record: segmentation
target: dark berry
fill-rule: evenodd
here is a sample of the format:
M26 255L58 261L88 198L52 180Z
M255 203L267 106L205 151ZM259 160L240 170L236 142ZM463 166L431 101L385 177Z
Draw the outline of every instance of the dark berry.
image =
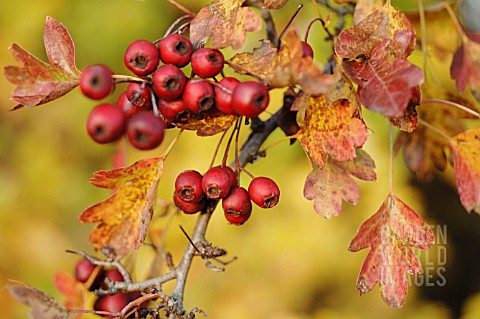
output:
M96 267L94 264L93 264L88 260L84 258L80 260L79 260L75 266L74 276L77 281L82 283L86 283L94 271Z
M103 311L112 313L112 315L101 315L108 318L114 318L116 313L120 312L129 302L129 297L127 293L120 292L113 295L107 295L98 297L94 304L93 309L97 311Z
M94 100L100 100L106 97L113 91L114 87L113 73L107 66L100 64L95 64L97 65L92 65L85 68L80 77L79 84L81 90L84 95Z
M214 95L214 90L212 86L209 82L202 80L192 79L187 82L183 95L183 100L187 109L191 110L192 112L197 113L204 111L210 110L214 106L215 102Z
M277 184L271 179L266 177L257 177L252 180L248 188L248 193L252 201L260 207L265 208L270 208L276 205L279 201L280 191Z
M222 53L218 49L208 48L201 48L194 52L191 57L191 64L193 72L199 76L205 78L213 77L221 72L223 68L224 64L224 57Z
M202 188L202 175L198 171L192 170L188 170L183 172L178 175L175 181L175 191L182 200L186 202L199 202L204 196Z
M175 100L181 96L187 81L186 77L182 71L176 66L171 64L167 64L158 68L152 75L153 87L154 92L161 98L167 100Z
M167 36L160 41L158 49L160 54L160 59L166 64L173 64L179 67L183 67L189 63L193 52L193 47L191 41L185 37L179 34L174 33Z
M312 47L306 42L304 41L301 42L302 46L302 57L308 57L308 56L312 58L313 60L314 54Z
M95 107L90 113L87 120L87 132L93 140L100 144L109 143L117 140L124 134L126 123L126 118L123 111L115 105L106 103L107 104L101 104Z
M202 188L204 192L208 198L216 200L221 198L225 198L229 193L231 188L232 182L229 173L223 167L217 166L209 169L204 175L202 179Z
M224 77L219 82L219 84L231 92L230 94L220 87L216 86L214 89L215 95L216 108L225 114L233 114L234 112L232 106L232 96L234 88L241 82L237 79L232 77Z
M176 122L181 123L187 123L190 118L190 113L186 107L183 99L179 99L171 101L167 101L160 98L157 102L158 109L164 118L168 123Z
M139 107L147 109L151 107L152 103L152 92L150 88L143 83L143 84L132 82L128 84L128 85L125 91L128 99L135 107Z
M224 211L224 215L227 220L232 224L237 225L241 225L247 221L251 215L252 207L250 199L248 193L244 188L240 187L235 187L227 197L222 200L222 207Z
M124 55L124 64L129 70L135 74L140 76L147 75L153 72L157 67L159 63L159 55L157 47L151 42L144 40L137 40L130 44L126 51Z
M166 123L160 118L156 116L151 112L145 111L141 111L131 117L127 125L127 136L131 145L140 150L148 150L153 149L160 145L164 138L166 126Z
M179 193L175 192L173 197L175 205L186 214L194 214L200 211L205 207L206 203L206 198L204 197L198 202L188 202L179 197Z
M252 118L256 117L266 109L268 105L269 101L269 93L265 85L258 82L252 81L246 81L238 84L233 92L232 99L232 107L235 113L239 115L248 117Z

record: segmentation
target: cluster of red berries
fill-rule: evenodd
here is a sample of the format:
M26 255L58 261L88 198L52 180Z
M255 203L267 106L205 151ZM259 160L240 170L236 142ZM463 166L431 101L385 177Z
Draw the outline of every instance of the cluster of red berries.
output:
M249 185L248 190L238 185L238 179L233 169L228 166L221 165L210 168L203 176L198 171L192 170L188 170L181 173L177 176L175 183L175 189L173 199L178 208L187 214L193 214L203 209L207 203L207 199L216 200L222 199L222 206L225 218L232 224L237 225L241 225L249 219L252 209L252 201L261 208L271 208L277 204L280 196L280 191L276 183L268 177L257 177L252 180Z
M195 50L190 40L181 34L173 33L159 40L158 44L144 40L137 40L129 45L124 55L124 62L127 68L138 77L127 77L115 76L109 68L103 65L91 65L82 72L79 85L82 92L88 97L95 100L101 100L113 92L116 82L129 81L127 89L120 95L116 104L108 103L101 104L94 108L87 119L87 130L92 139L99 143L111 143L125 134L132 145L139 149L153 149L163 141L165 129L178 123L186 123L191 118L202 118L206 116L217 116L223 114L232 114L254 118L265 110L269 102L269 92L264 84L254 81L241 82L234 77L223 77L218 83L214 77L221 73L225 62L223 54L217 49L203 47ZM191 64L192 76L188 79L181 68Z
M93 291L101 288L104 289L108 289L107 280L113 282L123 282L124 280L123 276L116 268L106 269L103 267L94 265L87 258L83 258L78 261L75 267L75 273L74 271L75 278L78 282L89 285L88 290ZM137 291L128 293L120 292L113 295L106 295L98 297L95 301L93 308L97 311L104 311L114 313L116 313L123 309L126 305L132 301L137 299L141 296L141 292Z

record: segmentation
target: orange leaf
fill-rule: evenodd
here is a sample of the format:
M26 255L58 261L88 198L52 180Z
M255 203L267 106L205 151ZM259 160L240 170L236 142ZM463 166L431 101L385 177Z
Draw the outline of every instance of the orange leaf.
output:
M216 116L214 117L208 116L204 118L200 119L191 118L187 123L175 123L176 126L183 129L197 131L197 136L210 136L224 131L230 127L235 121L238 117L234 115L222 115L220 116Z
M358 23L376 10L381 10L384 4L383 5L383 0L358 0L355 6L354 15L354 24L358 24Z
M56 99L69 92L78 85L80 72L75 65L75 51L73 42L66 28L60 23L51 17L47 17L44 30L44 44L50 64L44 62L33 55L15 43L9 48L15 59L23 64L23 67L13 66L9 66L5 67L5 76L11 82L17 85L11 99L21 104L14 109L24 106L34 106L46 103Z
M453 137L451 144L454 157L454 167L458 190L462 204L469 212L473 210L480 215L480 127L476 127L476 128L465 131Z
M371 290L375 284L379 283L381 296L386 304L392 307L401 308L405 301L408 288L406 273L413 274L421 272L421 266L416 255L412 252L411 247L422 249L428 249L434 242L434 234L428 225L421 217L394 194L390 193L378 211L361 225L357 234L351 242L348 250L354 252L370 247L370 250L361 268L357 281L357 289L363 294Z
M215 0L208 6L202 8L191 22L190 27L190 39L195 46L199 46L202 43L206 43L211 37L212 41L211 46L215 48L225 48L230 46L235 50L241 49L244 45L246 40L246 32L258 31L262 25L260 17L250 9L242 6L244 0Z
M85 295L87 291L85 285L77 281L70 273L64 272L59 272L55 274L54 281L56 288L66 297L65 306L66 308L72 310L85 308L85 301L86 297ZM74 315L74 319L79 319L82 317L82 313L78 313Z
M363 121L354 116L356 110L352 104L347 100L338 100L332 104L328 105L325 97L323 95L316 97L310 97L308 105L304 111L303 123L299 122L301 126L299 141L311 160L321 169L325 166L327 154L335 160L339 162L345 162L351 160L356 156L355 149L362 146L365 142L369 134L368 130ZM301 111L298 116L302 116Z
M264 0L263 3L263 7L266 9L271 9L276 10L281 8L290 0Z
M92 231L89 239L93 244L95 250L103 252L117 260L125 256L134 249L138 249L143 243L152 217L156 201L158 183L163 171L163 157L152 158L140 160L127 167L106 171L98 171L90 181L95 186L114 190L113 194L108 198L86 209L79 217L80 221L90 223L99 222Z

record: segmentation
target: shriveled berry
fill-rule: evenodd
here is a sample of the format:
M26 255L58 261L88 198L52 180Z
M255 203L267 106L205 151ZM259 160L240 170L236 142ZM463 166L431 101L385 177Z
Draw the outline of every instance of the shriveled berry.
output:
M206 203L206 198L204 197L198 202L189 202L185 201L181 198L179 196L177 192L175 192L173 197L175 205L186 214L194 214L200 211L205 207Z
M222 200L222 207L224 211L224 215L227 220L232 224L237 225L241 225L247 221L251 215L252 207L250 199L248 193L244 188L240 187L235 187L227 197Z
M214 90L215 94L215 100L217 109L226 114L234 114L234 111L232 107L232 99L233 91L240 82L238 79L231 77L225 77L220 80L218 84L222 86L228 90L232 93L227 92L223 89L221 87L215 86Z
M218 49L208 48L201 48L194 52L191 57L191 64L193 72L199 76L205 78L213 77L221 72L223 68L224 64L224 57L222 53Z
M198 171L192 170L188 170L183 172L178 175L175 181L175 191L182 200L186 202L198 202L203 199L204 195L202 188L202 175Z
M86 67L83 71L80 77L79 84L81 90L84 95L94 100L100 100L106 97L113 91L114 87L113 73L107 66L100 64L97 64Z
M187 38L179 34L175 33L167 36L160 41L158 47L160 55L160 59L166 64L173 64L179 67L183 67L189 63L193 52L193 47L191 41Z
M211 84L204 80L192 79L187 82L183 95L183 100L187 109L195 113L197 113L210 110L215 104L214 90Z
M222 198L226 197L229 193L231 188L232 182L230 178L230 174L226 170L220 166L216 166L209 169L204 175L202 179L202 187L203 191L208 198L216 200Z
M137 75L143 76L152 73L157 67L159 63L159 55L157 47L152 42L144 40L137 40L130 44L126 51L124 55L124 63L127 68L132 72Z
M127 126L127 136L131 145L140 150L148 150L153 149L160 145L164 138L166 126L166 123L162 119L147 111L140 111L129 119Z
M101 144L113 142L120 138L124 133L126 125L126 118L123 111L114 104L104 103L106 104L101 104L95 107L90 113L87 120L87 132L94 141Z
M236 114L252 118L256 117L266 109L268 105L269 101L269 93L265 85L258 82L252 81L246 81L238 84L234 90L232 97L232 108Z
M182 71L176 66L172 64L167 64L158 68L152 75L153 87L154 92L161 98L167 100L174 100L178 98L182 95L185 85L187 81L186 77Z
M276 205L279 201L280 191L277 184L271 179L267 177L255 177L250 183L248 189L248 193L252 201L260 207L265 208L270 208Z

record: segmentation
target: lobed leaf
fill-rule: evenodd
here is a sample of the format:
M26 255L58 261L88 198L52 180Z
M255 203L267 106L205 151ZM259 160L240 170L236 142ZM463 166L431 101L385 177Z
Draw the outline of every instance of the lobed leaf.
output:
M355 107L346 99L338 100L330 105L327 104L325 96L321 95L317 97L310 97L308 105L303 112L299 112L298 116L303 117L303 120L298 121L301 126L299 133L299 141L311 160L321 169L325 166L327 155L331 156L335 160L339 162L345 162L353 159L356 155L355 149L362 146L368 137L369 132L363 121L355 116Z
M9 81L17 85L14 91L11 99L20 104L16 108L24 106L34 106L44 104L54 100L64 95L69 92L78 85L80 72L75 65L75 51L73 42L66 28L60 23L51 17L47 17L44 29L44 44L50 64L44 62L33 55L15 43L9 48L15 59L23 65L22 67L14 66L7 66L4 70L4 74Z
M276 10L281 8L290 0L263 0L263 7L266 9L271 9Z
M134 249L138 249L143 243L153 214L157 196L157 189L160 177L163 173L163 157L142 159L127 167L106 171L97 171L89 182L95 186L114 190L113 194L106 199L86 209L79 217L80 222L93 223L99 222L91 232L89 239L93 244L95 250L105 252L111 257L117 260L122 258Z
M480 214L480 127L477 127L463 132L453 137L451 144L454 157L454 167L458 191L462 205L469 211L474 211L478 214Z
M55 285L60 292L65 296L66 300L64 304L66 308L70 310L83 309L85 308L87 290L85 285L77 281L70 273L61 271L55 274L54 281ZM78 319L82 318L82 313L77 313L73 315L73 319Z
M363 264L357 279L357 289L363 294L371 290L375 284L379 282L381 295L385 303L392 307L401 308L405 301L408 288L406 273L413 274L421 272L421 266L411 247L427 249L434 243L434 234L428 225L421 217L394 194L389 194L378 211L362 224L349 246L349 251L355 252L367 248L371 248Z

